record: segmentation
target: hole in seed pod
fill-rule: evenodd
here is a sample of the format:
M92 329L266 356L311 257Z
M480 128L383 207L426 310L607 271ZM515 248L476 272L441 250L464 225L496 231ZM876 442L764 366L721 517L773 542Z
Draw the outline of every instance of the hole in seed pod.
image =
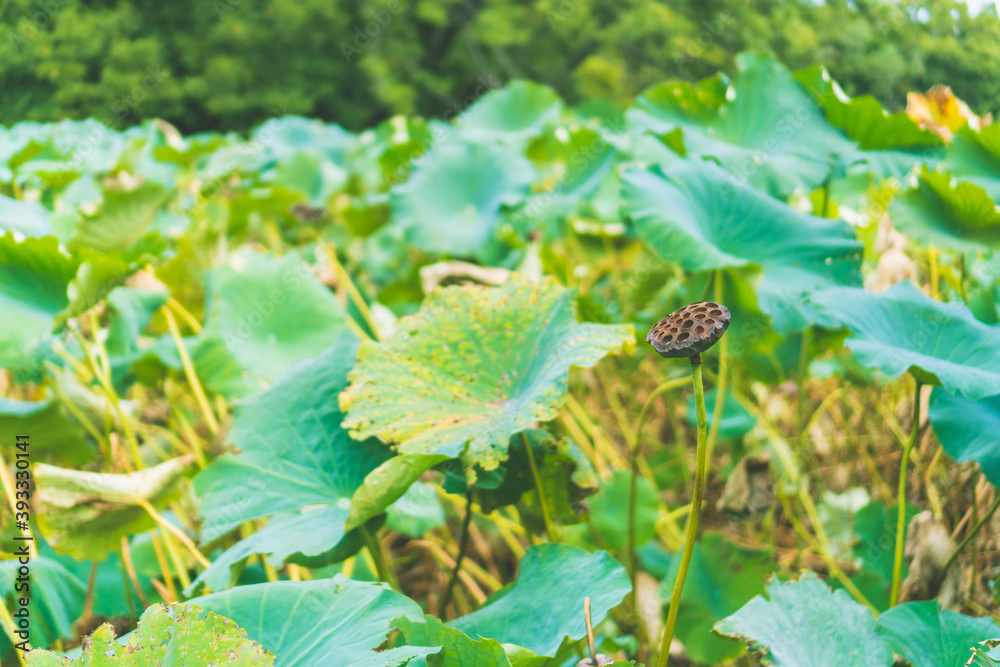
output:
M672 340L673 336L669 335L666 336L661 340L665 343L670 343Z
M678 342L683 342L687 340L690 336L691 335L687 332L683 332L685 333L681 333L678 337Z
M703 313L707 311L707 308L703 306L702 306L695 309L695 312L699 313Z
M679 332L679 328L677 327L672 327L670 330L671 333L675 334Z
M722 311L718 309L715 309L710 312L710 314L715 317L719 317L722 316Z
M704 320L705 324L709 325L713 325L715 324L715 320L711 319L712 318L708 318Z
M686 320L682 323L682 327L686 329L691 327L693 323L693 321L689 319L690 320Z
M718 303L712 302L705 302L705 306L709 308L716 309L720 307Z
M705 330L706 329L702 326L700 325L695 328L695 330L696 334L700 335L704 334Z

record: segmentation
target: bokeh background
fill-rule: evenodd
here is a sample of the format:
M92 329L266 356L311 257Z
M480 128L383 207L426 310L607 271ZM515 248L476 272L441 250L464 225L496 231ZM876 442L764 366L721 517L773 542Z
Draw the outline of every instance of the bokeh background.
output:
M454 0L178 0L4 0L0 12L0 124L93 117L119 130L151 117L164 118L183 131L244 131L274 115L293 114L317 117L357 131L398 113L446 117L475 97L516 77L552 85L569 103L600 98L624 105L645 87L671 77L695 81L721 70L733 73L735 53L748 49L772 54L793 70L822 63L850 95L871 94L892 111L905 107L906 93L946 83L979 114L1000 111L1000 22L991 2L848 0Z

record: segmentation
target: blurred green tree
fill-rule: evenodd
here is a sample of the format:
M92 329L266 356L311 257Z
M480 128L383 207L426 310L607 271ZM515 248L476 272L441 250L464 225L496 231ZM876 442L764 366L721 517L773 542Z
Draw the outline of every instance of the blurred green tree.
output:
M445 117L459 112L472 98L517 76L553 85L569 102L597 98L625 104L641 89L668 78L697 79L732 68L735 53L749 49L772 53L793 69L823 63L851 95L870 93L894 110L905 106L905 93L945 82L978 113L1000 111L1000 21L992 7L974 17L957 0L669 0L298 0L178 0L168 3L137 0L8 0L0 5L0 123L94 117L120 129L154 116L167 119L183 130L244 130L274 114L289 113L320 117L357 130L399 112Z

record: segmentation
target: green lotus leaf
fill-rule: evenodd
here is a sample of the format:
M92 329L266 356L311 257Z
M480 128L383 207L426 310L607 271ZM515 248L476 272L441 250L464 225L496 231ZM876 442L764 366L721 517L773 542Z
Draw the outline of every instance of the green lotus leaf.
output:
M18 243L11 232L0 237L0 311L4 315L0 322L0 366L10 369L31 369L41 365L36 358L39 343L52 331L56 316L70 304L66 289L77 272L77 261L64 255L59 249L59 241L54 237L28 238Z
M976 184L965 182L953 183L950 174L929 171L924 167L915 187L896 196L890 204L889 211L893 224L902 232L922 242L963 252L1000 249L1000 215L992 199Z
M175 494L177 484L193 459L190 455L159 463L155 466L128 474L98 473L65 469L39 463L34 468L37 508L36 516L42 533L54 549L80 560L103 560L109 552L119 549L122 537L146 531L156 526L156 522L139 503L143 501L155 507L169 502Z
M401 631L407 645L421 647L441 647L439 667L511 667L503 646L494 639L475 640L459 630L447 626L433 616L426 615L423 622L416 622L405 617L394 620L393 625Z
M408 241L426 252L464 256L483 257L494 238L500 219L501 207L514 205L522 200L534 178L534 167L516 148L492 143L480 144L453 141L435 147L420 160L409 180L393 189L390 200L393 223L404 230Z
M963 667L969 664L973 649L986 640L1000 639L1000 627L989 617L979 618L969 617L954 611L941 609L936 600L903 603L880 615L877 621L878 630L895 652L902 656L914 667Z
M767 579L778 567L773 554L760 550L750 550L726 541L717 533L707 533L701 537L695 546L681 598L677 620L676 636L682 642L689 657L700 664L720 664L737 656L744 649L740 643L720 637L711 631L715 623L735 613L753 598L763 593ZM680 561L679 553L672 558L670 569L660 586L659 596L666 610L669 604Z
M590 367L607 354L635 340L631 325L578 324L574 315L574 294L547 278L535 284L516 274L499 287L455 286L433 291L417 314L399 319L392 339L382 343L367 342L362 345L358 363L349 376L351 384L340 400L347 417L343 423L357 439L376 436L398 444L403 453L440 453L452 458L461 457L467 466L478 465L485 470L495 469L507 456L508 441L515 433L555 417L567 391L568 373L571 366Z
M958 392L973 400L1000 393L1000 330L977 321L964 304L939 302L928 297L909 281L902 281L879 295L859 289L831 289L818 292L810 298L819 311L848 328L852 334L845 343L865 366L877 369L893 379L908 370L926 384L939 384L949 391Z
M30 590L29 625L28 630L32 647L47 647L59 639L69 639L74 637L73 624L82 610L87 591L86 579L80 579L54 559L42 555L30 559ZM21 565L18 558L7 558L0 561L0 604L7 600L15 600L26 595L24 590L18 591L18 569ZM10 542L9 551L14 551L26 542ZM4 633L0 639L0 650L4 650L4 643L10 638ZM119 574L117 580L120 586L121 579ZM23 590L23 578L21 584Z
M974 461L979 464L984 476L995 486L1000 487L1000 394L974 401L936 387L931 394L928 416L945 452L958 462Z
M850 99L822 66L816 66L793 73L795 77L823 108L828 122L844 131L850 138L858 143L858 151L852 156L847 154L845 161L862 160L868 162L871 170L885 177L892 176L901 179L917 164L937 161L943 153L944 142L929 129L923 129L904 112L887 113L876 99L868 95Z
M803 298L814 290L839 285L860 285L860 255L862 247L846 223L805 214L732 179L730 175L713 164L697 159L680 160L666 170L629 168L621 175L625 209L634 222L639 236L658 256L693 272L757 264L763 269L757 295L761 310L770 316L777 331L799 330L819 321L818 316Z
M84 246L100 252L127 251L132 249L143 236L157 213L169 197L169 193L163 186L150 182L146 182L131 190L105 190L97 210L91 214L81 212L72 233L69 243L72 247Z
M202 337L222 338L229 350L244 368L270 381L275 381L296 362L318 356L332 344L344 328L346 316L343 308L330 291L314 276L297 256L291 254L279 259L259 253L243 253L230 258L229 264L211 271L207 277L207 320Z
M797 189L812 190L829 178L832 163L856 152L856 146L827 121L817 104L787 69L768 55L741 52L736 58L737 75L731 85L716 77L699 85L677 82L661 84L642 93L627 114L630 126L663 135L677 128L682 129L685 152L690 157L712 157L737 179L774 196L787 196Z
M403 617L415 622L424 620L420 606L408 598L380 585L350 580L339 574L332 578L301 582L283 581L245 586L193 599L190 603L230 618L246 630L249 637L277 656L275 667L314 667L318 665L335 665L347 667L401 667L413 657L437 652L438 648L426 649L408 647L377 653L372 651L385 642L394 620Z
M514 80L498 89L492 90L481 97L456 119L461 136L476 141L522 142L539 133L547 126L557 121L562 112L562 103L557 93L547 86L524 80Z
M0 230L19 233L25 237L36 238L55 235L55 233L48 219L50 212L37 202L28 202L0 195Z
M46 651L31 651L25 655L28 667L61 667L71 665L82 667L156 667L167 664L183 667L263 667L275 665L275 656L248 637L246 632L230 619L197 606L174 603L154 605L144 610L137 630L131 634L127 646L115 641L114 627L109 623L100 626L92 635L78 659L70 660L60 655Z
M582 611L585 597L590 597L593 622L597 626L611 609L618 605L631 588L624 569L603 551L590 553L581 548L565 544L547 543L529 548L522 557L517 582L479 609L448 624L469 636L494 639L503 644L511 644L525 648L540 656L554 656L566 635L576 641L587 635Z
M940 169L960 181L974 184L980 187L995 201L1000 201L1000 124L990 123L977 132L967 126L958 131L949 145L945 156L939 165Z
M735 613L715 624L715 630L723 635L742 639L754 647L767 650L769 663L778 667L827 667L833 663L841 667L890 667L893 663L893 652L878 633L875 619L868 609L856 602L844 590L832 591L811 572L805 572L798 581L784 582L774 580L766 587L766 597L758 595Z
M351 334L345 334L316 360L300 362L272 387L235 402L230 440L241 452L222 455L195 478L195 489L202 502L199 512L203 519L201 541L210 542L249 520L271 517L263 530L232 547L201 574L195 584L207 583L217 589L229 582L229 568L253 553L267 553L275 564L296 553L308 558L327 553L332 561L351 555L360 545L349 540L344 525L350 514L351 498L369 474L391 455L387 447L374 439L353 441L341 425L342 417L336 398L346 385L348 370L354 365L358 342ZM308 538L288 539L298 530L312 532Z

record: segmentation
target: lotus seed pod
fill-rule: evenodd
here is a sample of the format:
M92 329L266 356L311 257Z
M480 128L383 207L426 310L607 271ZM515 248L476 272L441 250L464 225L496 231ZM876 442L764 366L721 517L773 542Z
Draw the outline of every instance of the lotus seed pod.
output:
M577 663L577 667L603 667L614 664L615 660L603 654L596 654L597 664L596 666L591 658L586 658Z
M653 326L647 335L646 339L660 355L666 358L689 358L694 357L707 350L720 339L730 324L730 311L724 306L714 302L698 302L676 310Z

